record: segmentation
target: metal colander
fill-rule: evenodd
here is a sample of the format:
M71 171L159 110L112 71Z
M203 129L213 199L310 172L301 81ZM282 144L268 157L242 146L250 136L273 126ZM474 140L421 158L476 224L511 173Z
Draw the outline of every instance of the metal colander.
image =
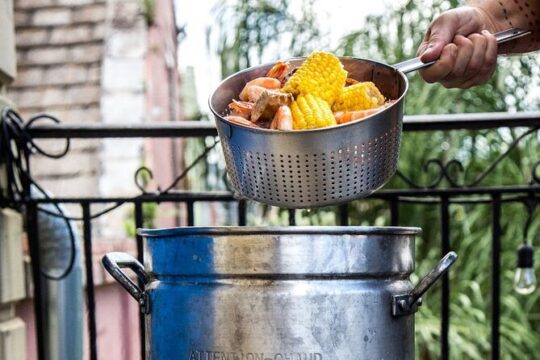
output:
M286 132L246 127L229 122L223 118L229 102L237 96L247 81L265 74L273 64L251 68L231 76L222 82L210 99L210 107L214 113L225 157L227 171L233 187L240 196L267 204L287 208L309 208L340 204L369 195L384 185L396 173L402 129L403 97L409 84L403 73L390 66L371 61L351 58L340 58L352 78L363 81L373 80L386 98L397 100L393 105L367 119L327 128ZM298 66L304 59L292 59L292 67Z
M251 68L233 75L223 81L210 98L210 109L214 113L225 156L228 174L237 193L241 196L271 205L289 208L308 208L340 204L369 195L384 185L396 173L402 128L403 102L409 85L405 73L429 66L435 62L422 63L418 57L392 66L369 60L344 57L340 59L351 78L361 81L373 81L387 99L397 100L392 105L371 117L346 124L320 129L284 132L246 127L227 121L223 117L231 100L236 97L248 81L266 74L273 64L269 64ZM512 28L494 34L498 44L529 35L530 30ZM292 66L297 67L303 62L304 57L290 60Z

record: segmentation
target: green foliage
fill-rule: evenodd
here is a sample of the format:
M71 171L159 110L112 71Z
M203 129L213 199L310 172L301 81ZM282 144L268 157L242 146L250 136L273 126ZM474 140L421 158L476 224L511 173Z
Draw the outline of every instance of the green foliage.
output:
M452 359L484 359L489 357L490 344L490 289L491 212L489 206L473 205L454 205L450 207L452 248L461 256L452 273L451 322L450 344ZM532 89L538 88L537 61L528 55L518 58L500 58L498 70L487 84L467 90L446 89L439 85L426 84L417 74L410 77L410 87L406 100L406 114L466 113L538 109L525 99ZM416 182L427 186L435 180L440 169L432 164L424 170L421 166L431 159L440 159L444 164L455 158L465 165L465 172L459 172L456 166L448 169L461 185L471 183L496 160L523 131L502 129L498 131L476 131L409 133L403 135L399 166L400 170ZM383 15L369 17L361 30L345 37L337 51L343 54L376 59L394 63L413 57L433 14L457 5L455 1L406 1ZM523 239L523 230L526 214L524 205L513 204L503 206L502 298L501 351L504 359L531 359L540 345L538 317L532 317L540 311L539 295L528 298L519 297L511 288L516 258L516 248ZM438 205L401 205L400 225L423 227L423 234L417 245L418 274L425 274L440 257L440 211ZM530 181L532 165L538 160L538 138L533 135L528 137L480 183L485 186L496 185L526 184ZM422 359L437 359L440 351L440 293L434 292L429 294L423 307L417 314L417 352ZM368 223L387 215L387 206L368 201L357 201L350 206L353 219L358 217ZM386 188L408 187L396 176ZM538 229L539 223L537 218L533 225ZM452 186L442 181L441 186Z
M155 21L156 13L156 0L141 0L142 13L146 22L147 26L153 26Z
M145 228L155 228L155 220L157 215L158 205L155 203L142 203L143 222L142 226ZM135 238L136 234L135 215L135 209L131 208L124 222L124 227L127 235L132 238ZM139 175L142 184L145 188L150 181L150 177L149 173L145 171L141 171Z
M158 205L154 203L145 203L142 205L143 219L143 228L155 228L155 221L158 208ZM134 238L136 235L136 231L134 211L132 208L129 213L127 218L124 224L127 236Z
M318 28L315 15L312 11L314 0L302 0L302 12L298 17L290 11L290 2L286 0L242 0L234 1L220 0L214 9L218 34L213 34L210 28L208 34L209 43L212 43L213 35L217 35L215 49L220 58L222 75L224 77L240 70L265 61L273 61L285 57L304 55L312 50L310 46L314 41L322 36Z

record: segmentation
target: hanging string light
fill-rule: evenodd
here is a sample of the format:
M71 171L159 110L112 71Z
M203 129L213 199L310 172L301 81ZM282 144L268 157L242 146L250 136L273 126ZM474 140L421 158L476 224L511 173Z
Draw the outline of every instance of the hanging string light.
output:
M531 294L536 289L537 281L534 269L534 250L529 241L528 233L532 220L533 213L537 202L529 201L525 203L528 211L528 215L524 230L524 243L518 247L517 254L517 268L515 274L513 286L515 291L519 294L524 295Z

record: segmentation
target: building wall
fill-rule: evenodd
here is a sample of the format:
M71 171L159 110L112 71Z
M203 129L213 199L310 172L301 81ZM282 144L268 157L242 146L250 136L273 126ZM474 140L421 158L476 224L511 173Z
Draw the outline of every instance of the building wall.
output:
M1 27L10 22L0 21L0 66L5 67L10 79L14 77L16 57L19 75L6 91L17 106L17 111L25 118L43 112L56 116L64 123L115 123L130 124L154 121L172 121L179 118L178 73L176 67L176 27L174 21L173 0L150 1L130 0L16 0L13 21L15 26L16 56L4 56L5 39L11 35ZM36 180L54 196L130 196L138 194L133 179L134 171L143 164L153 169L156 176L156 184L166 187L181 169L181 149L178 140L83 140L75 139L67 156L57 161L36 155L32 159L32 171ZM126 237L124 228L131 209L123 207L93 222L94 247L94 274L97 284L96 295L99 359L139 359L138 328L138 308L136 302L104 273L99 260L106 251L134 251L134 240ZM16 328L15 344L28 338L28 348L21 347L20 359L35 359L34 321L31 295L23 303L18 300L26 296L22 293L5 313L0 304L0 352L2 347L4 329ZM178 223L178 209L164 207L158 226L172 226ZM38 140L47 151L58 152L65 144L57 140ZM26 266L26 282L31 294L30 267ZM80 209L76 206L67 206L72 215L80 215ZM147 12L143 4L156 4L154 11ZM16 319L4 326L3 319ZM19 248L10 247L20 252L20 239L16 239ZM0 9L6 3L0 0ZM27 323L26 334L24 325L22 319ZM16 268L19 275L24 270Z
M100 98L101 94L101 77L103 60L106 10L106 2L102 0L16 0L15 5L15 15L18 77L9 89L9 95L17 105L17 109L24 118L43 111L58 117L64 123L89 122L101 122ZM69 155L62 162L62 166L58 166L58 161L37 156L33 160L32 166L35 178L50 192L67 196L94 195L100 173L99 160L100 144L92 141L74 141ZM61 149L64 143L54 140L40 142L53 152Z
M168 122L180 120L182 112L180 101L179 78L177 60L177 36L173 5L173 1L156 1L155 16L151 20L148 35L148 51L145 70L146 90L147 122ZM177 139L164 138L160 139L146 139L145 144L145 163L153 169L154 176L153 187L159 186L163 189L169 186L172 182L181 172L184 167L182 153L183 142ZM159 217L156 222L156 227L172 227L186 224L185 213L182 208L174 204L165 204L160 205ZM179 183L177 188L181 187L183 183Z
M107 13L103 60L101 103L102 122L108 124L139 124L145 122L145 115L147 111L145 101L145 76L144 67L147 54L147 35L148 31L141 5L141 0L108 0L107 5ZM143 164L143 139L104 139L101 143L100 161L101 171L98 181L98 193L102 196L132 196L138 193L134 180L135 171ZM100 219L99 234L100 238L117 241L125 238L125 223L132 209L125 206Z
M15 314L15 307L25 296L23 269L23 255L21 243L22 237L22 218L20 214L10 209L0 209L0 359L21 360L26 360L26 350L25 323ZM11 0L2 0L0 4L0 112L6 106L12 107L13 103L5 96L5 86L12 82L16 75L15 60L13 5ZM5 167L0 163L0 191L2 191L1 184L5 184Z

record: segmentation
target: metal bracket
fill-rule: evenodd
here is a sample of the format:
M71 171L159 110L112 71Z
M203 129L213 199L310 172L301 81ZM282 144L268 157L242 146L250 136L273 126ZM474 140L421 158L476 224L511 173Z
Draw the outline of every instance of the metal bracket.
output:
M405 294L393 295L392 300L392 314L395 316L407 315L416 312L422 301L421 298L425 292L431 288L442 275L446 273L456 260L458 255L455 252L451 251L442 258L435 268L430 271L416 286L413 290Z
M143 314L147 315L150 314L150 303L149 294L146 292L144 292L142 296L139 300L140 310Z
M418 307L422 305L422 298L419 298L416 302L412 303L410 301L410 294L401 294L399 295L394 295L392 298L392 313L394 317L413 314L418 311Z

